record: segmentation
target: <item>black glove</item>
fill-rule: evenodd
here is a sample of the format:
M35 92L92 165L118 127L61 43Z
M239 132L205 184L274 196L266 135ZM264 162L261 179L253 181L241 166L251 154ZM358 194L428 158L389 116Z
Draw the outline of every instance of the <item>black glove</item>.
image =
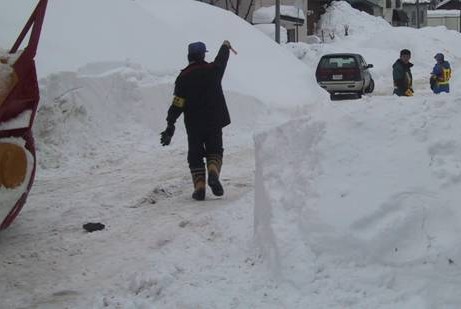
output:
M172 124L168 124L167 128L162 132L161 133L161 137L160 141L163 147L169 145L174 134L175 128L176 127Z

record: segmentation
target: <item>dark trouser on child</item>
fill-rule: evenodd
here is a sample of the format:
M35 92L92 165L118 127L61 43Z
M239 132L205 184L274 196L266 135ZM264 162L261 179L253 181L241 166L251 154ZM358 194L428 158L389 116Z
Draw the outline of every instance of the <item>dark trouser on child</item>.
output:
M435 84L433 88L431 86L431 88L435 94L440 94L438 93L444 92L448 93L450 92L449 85L448 83L440 82L435 81Z

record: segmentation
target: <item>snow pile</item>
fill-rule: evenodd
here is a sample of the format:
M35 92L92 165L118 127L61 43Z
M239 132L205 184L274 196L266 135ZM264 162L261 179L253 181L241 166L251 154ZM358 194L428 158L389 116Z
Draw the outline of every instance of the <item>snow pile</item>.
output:
M253 26L265 34L273 40L275 41L275 39L276 25L271 23L272 24L256 24ZM280 26L280 43L284 44L287 43L288 39L287 32L286 28Z
M135 65L128 63L107 63L89 65L80 72L73 72L54 74L40 81L41 100L34 129L37 139L37 148L40 154L39 163L42 168L67 166L82 158L89 163L99 156L105 156L104 161L114 160L118 155L116 149L125 138L130 137L138 139L147 134L153 134L152 129L158 131L163 124L167 107L172 90L172 85L160 86L155 78ZM98 74L101 67L108 72ZM114 145L113 140L120 142Z
M120 141L128 137L140 140L146 136L156 138L165 125L166 111L171 102L174 81L181 68L186 66L187 43L198 40L206 42L208 49L207 60L212 62L222 41L229 38L239 55L231 55L223 84L232 114L233 122L244 127L253 126L267 121L269 110L284 110L327 99L326 93L316 86L312 69L299 63L292 54L279 46L249 24L226 11L194 1L146 1L104 0L95 4L88 0L77 2L69 0L49 3L36 60L38 73L43 76L51 72L55 72L40 80L41 99L34 129L38 151L38 161L41 168L64 167L80 164L94 166L93 160L106 164L120 158L112 140ZM177 20L164 12L175 12L181 16L194 13L202 18L203 22L197 23L196 18L186 17ZM149 29L145 35L131 35L143 29ZM121 15L136 16L124 23ZM207 25L214 20L216 25L213 29ZM271 64L263 59L278 59ZM85 23L81 22L81 16L85 16ZM164 29L171 29L166 36ZM266 89L278 89L270 93ZM157 39L145 40L146 36ZM182 132L179 124L177 134ZM12 7L20 6L13 2Z
M350 277L355 272L365 271L375 275L355 279L352 283L338 277L340 289L354 289L367 296L357 296L355 304L362 303L362 297L374 297L391 289L391 293L381 300L389 304L403 297L399 307L410 306L416 298L428 307L445 307L453 301L460 304L461 296L455 292L461 285L453 282L452 273L456 268L451 262L461 260L460 241L458 235L461 230L461 212L459 208L461 175L461 143L454 137L461 128L461 97L445 95L429 99L423 97L403 98L390 97L384 100L371 102L340 103L316 108L312 118L293 121L258 136L256 140L256 174L255 229L260 244L271 263L274 273L285 280L292 282L301 290L317 279L320 264L322 273L335 276L341 267ZM381 286L378 281L392 273L393 280ZM410 283L410 287L402 291L397 287ZM438 276L437 287L431 281ZM283 149L271 147L283 144Z
M350 4L344 1L334 1L326 8L326 12L322 15L317 27L318 30L323 30L326 34L330 32L335 34L335 38L337 37L344 38L345 35L344 26L349 26L349 35L376 34L382 34L383 32L387 32L393 28L384 18L373 16L365 12L353 9ZM373 28L368 26L373 23Z
M461 41L458 33L441 28L412 29L387 27L374 17L363 15L361 23L354 26L352 16L362 15L345 4L335 2L324 17L324 24L339 25L346 19L352 22L350 30L360 26L362 33L352 31L348 37L342 36L327 44L291 44L286 46L307 63L317 64L322 54L336 52L358 52L376 66L371 71L378 85L373 96L362 101L311 106L308 111L310 118L301 118L260 134L256 138L255 221L256 238L272 271L283 285L294 285L299 291L300 306L325 307L326 297L331 307L431 307L456 308L461 302L461 298L456 291L461 287L456 278L458 273L456 263L461 257L457 235L461 229L459 203L461 144L453 138L460 129L461 109L460 78L455 75L451 81L451 95L432 95L426 80L434 64L433 55L441 50L450 61L455 72L460 67ZM392 93L392 66L401 48L409 48L412 52L415 97L407 98L379 95ZM450 41L450 46L440 50L440 41ZM389 28L378 36L374 31L378 27ZM272 147L283 143L283 149ZM309 295L308 300L300 295Z
M73 1L49 1L36 59L38 74L42 77L61 71L75 71L86 64L112 61L119 62L127 60L132 63L141 64L146 70L153 71L156 75L171 76L171 83L181 69L187 65L187 45L194 41L205 41L208 51L207 60L213 59L223 40L228 39L239 53L236 57L231 57L223 85L225 89L255 97L269 104L285 107L289 105L304 105L306 96L315 100L324 97L318 89L307 85L313 85L313 72L307 67L299 66L298 62L287 50L276 48L277 44L265 36L251 25L227 11L197 1L185 0L135 0L102 0L95 4L92 0ZM17 31L6 34L0 34L0 43L10 46L19 33L23 24L13 18L17 25ZM22 2L8 3L8 8L0 12L11 12L27 6ZM279 90L268 95L267 88ZM279 60L269 64L267 58ZM0 22L0 28L3 28L4 18ZM128 20L127 15L137 17ZM11 21L12 18L5 18L5 22ZM11 29L10 23L4 27ZM288 75L292 81L286 82ZM35 1L25 0L26 4ZM198 22L196 16L202 19Z
M81 171L84 166L93 167L99 164L105 165L121 159L125 140L137 141L148 140L157 141L159 133L163 130L166 124L166 115L172 99L173 86L172 82L164 82L171 77L161 77L129 62L90 63L77 72L63 72L41 79L40 84L41 99L34 127L40 168L59 168L63 170L79 165ZM226 92L226 97L232 117L233 125L244 130L253 131L260 121L274 119L275 123L283 121L271 112L267 106L257 99L240 93ZM182 142L184 129L179 118L173 144Z
M0 256L3 262L0 286L3 307L136 308L448 308L459 308L459 221L460 146L455 137L460 128L459 66L459 35L441 28L419 30L384 26L381 20L360 14L341 3L331 24L342 25L347 16L361 19L360 25L350 19L350 36L338 34L329 44L288 44L302 62L235 15L193 0L86 0L50 1L38 54L41 100L34 128L40 166L25 209L10 228L2 232ZM223 84L233 123L224 130L225 155L222 176L226 193L222 199L209 195L202 204L191 200L192 186L187 164L186 136L180 118L171 146L159 146L159 134L165 125L166 111L171 102L174 79L186 62L187 43L200 40L208 44L207 60L212 60L223 39L229 39L240 54L231 56ZM374 67L377 91L356 101L331 102L315 82L314 69L323 52L360 52ZM415 97L399 98L388 95L392 92L391 67L402 47L413 50ZM454 71L451 94L432 95L425 80L442 45ZM0 10L0 45L9 47L25 21L14 27L9 22L20 21L29 0L11 1ZM106 223L106 230L87 235L80 226L89 221ZM252 138L253 132L258 132L255 150Z

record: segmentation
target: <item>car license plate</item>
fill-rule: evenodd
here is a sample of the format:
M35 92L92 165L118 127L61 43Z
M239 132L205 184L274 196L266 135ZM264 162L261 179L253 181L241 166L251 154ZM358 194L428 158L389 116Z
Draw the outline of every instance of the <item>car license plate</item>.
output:
M341 74L337 74L339 75L332 75L332 79L335 80L342 80L343 79L343 75Z

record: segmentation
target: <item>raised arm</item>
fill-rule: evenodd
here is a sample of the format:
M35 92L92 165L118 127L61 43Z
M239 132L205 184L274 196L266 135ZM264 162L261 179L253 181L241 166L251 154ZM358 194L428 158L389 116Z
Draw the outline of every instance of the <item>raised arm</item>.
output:
M220 75L221 79L225 71L229 57L230 51L231 46L229 41L225 40L221 46L216 57L214 61L214 63L218 69L219 77Z

